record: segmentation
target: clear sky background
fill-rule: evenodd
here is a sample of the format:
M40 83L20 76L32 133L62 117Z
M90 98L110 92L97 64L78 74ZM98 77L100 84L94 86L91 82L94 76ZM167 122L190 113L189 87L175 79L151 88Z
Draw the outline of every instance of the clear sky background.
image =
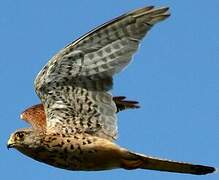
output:
M127 171L123 170L116 170L97 172L76 172L59 169L35 161L14 150L7 150L5 146L10 133L19 128L27 126L25 122L19 119L19 114L26 108L40 101L34 92L33 83L35 76L52 55L69 43L93 28L128 11L148 5L167 6L171 8L171 18L155 26L141 44L140 48L129 67L115 78L114 95L125 95L130 99L139 101L142 108L119 113L119 127L120 135L118 141L120 145L137 152L160 157L215 166L219 167L219 57L219 0L185 0L181 1L171 0L138 0L134 1L128 0L110 0L106 1L86 0L75 1L71 0L40 0L36 1L24 0L15 1L11 0L2 1L0 3L0 80L1 84L0 93L1 98L0 111L1 130L0 139L0 179L26 179L30 180L49 179L56 180L71 179L84 180L88 179L103 180L121 179L128 180L137 179L160 180L185 180L198 179L219 180L219 175L197 176L142 170Z

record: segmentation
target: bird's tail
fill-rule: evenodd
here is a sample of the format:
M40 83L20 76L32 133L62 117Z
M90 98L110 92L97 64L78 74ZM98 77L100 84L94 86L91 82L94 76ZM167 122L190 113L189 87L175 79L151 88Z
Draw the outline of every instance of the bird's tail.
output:
M142 169L146 169L162 171L174 172L179 173L183 173L199 175L204 175L210 173L212 173L216 171L216 168L208 166L198 165L181 162L179 162L151 157L143 156L145 155L129 152L127 151L126 155L125 156L122 160L122 165L121 163L122 168L130 170L139 168Z

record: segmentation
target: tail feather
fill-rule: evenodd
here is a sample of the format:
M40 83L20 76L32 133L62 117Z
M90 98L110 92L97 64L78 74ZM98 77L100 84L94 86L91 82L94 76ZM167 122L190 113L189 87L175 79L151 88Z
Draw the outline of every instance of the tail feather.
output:
M132 169L138 169L136 168L153 170L164 171L180 173L192 174L197 175L203 175L215 172L216 170L216 168L208 166L198 165L181 162L179 162L168 160L149 157L139 154L128 152L128 156L125 157L122 161L122 168L131 170Z

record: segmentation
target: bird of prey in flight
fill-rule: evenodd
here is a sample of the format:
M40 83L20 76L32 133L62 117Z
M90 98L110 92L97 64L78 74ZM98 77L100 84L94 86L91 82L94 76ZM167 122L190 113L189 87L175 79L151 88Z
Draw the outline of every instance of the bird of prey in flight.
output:
M213 167L174 161L151 157L141 154L133 152L121 147L115 143L117 136L117 112L131 108L138 108L138 102L134 101L126 100L124 96L119 96L113 97L110 92L113 86L113 76L118 73L129 64L141 41L152 27L157 23L164 20L170 16L167 7L155 8L152 6L148 6L129 12L114 19L98 27L71 43L54 55L38 74L34 83L36 92L42 103L31 107L26 110L21 114L21 118L30 123L32 127L18 130L11 134L7 144L8 148L14 148L26 155L38 161L63 169L88 171L105 170L120 168L130 170L139 168L144 169L201 175L211 173L217 170Z

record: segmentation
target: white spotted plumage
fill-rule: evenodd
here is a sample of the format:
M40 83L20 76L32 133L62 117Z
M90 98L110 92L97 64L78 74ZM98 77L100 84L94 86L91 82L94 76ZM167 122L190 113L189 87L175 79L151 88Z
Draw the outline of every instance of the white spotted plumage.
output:
M72 133L78 132L78 131L91 133L111 140L115 139L117 135L117 126L116 107L111 95L109 92L112 88L113 75L121 71L130 61L133 55L136 51L141 40L152 26L156 23L169 17L168 8L155 9L151 6L134 11L121 16L95 29L67 46L54 56L40 72L35 81L35 85L36 91L41 100L44 105L46 113L48 129L56 129Z

